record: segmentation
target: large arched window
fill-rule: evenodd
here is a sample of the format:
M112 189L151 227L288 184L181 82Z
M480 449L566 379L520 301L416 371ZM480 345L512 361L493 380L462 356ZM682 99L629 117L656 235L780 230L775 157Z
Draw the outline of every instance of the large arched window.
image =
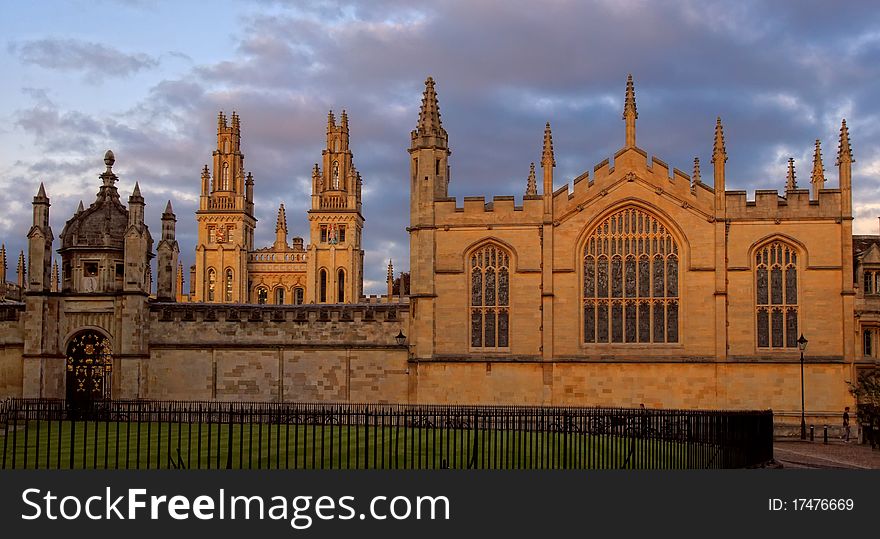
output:
M757 249L755 257L757 347L762 348L796 348L798 339L797 250L784 242L776 241Z
M207 298L209 302L215 301L216 277L216 271L211 267L208 271L208 277Z
M337 303L345 303L345 274L344 270L340 268L337 273Z
M230 303L233 299L233 271L231 268L227 268L225 274L225 301Z
M319 273L319 301L322 303L326 303L327 299L327 272L325 269L321 269Z
M471 296L470 307L470 342L472 348L491 349L509 348L509 278L510 254L500 246L489 244L472 253L469 258Z
M641 209L631 207L619 211L604 219L589 236L584 247L583 266L583 319L585 343L677 343L679 339L679 256L676 241L665 226L654 216Z

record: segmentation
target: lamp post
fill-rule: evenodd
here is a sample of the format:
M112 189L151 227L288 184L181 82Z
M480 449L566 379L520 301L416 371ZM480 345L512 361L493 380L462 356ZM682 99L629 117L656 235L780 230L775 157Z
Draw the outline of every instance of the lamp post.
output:
M808 341L802 333L797 341L797 345L800 351L801 382L802 411L801 418L801 440L806 440L805 406L804 389L804 354Z
M404 346L406 341L406 336L402 333L402 329L395 338L396 342L398 346Z

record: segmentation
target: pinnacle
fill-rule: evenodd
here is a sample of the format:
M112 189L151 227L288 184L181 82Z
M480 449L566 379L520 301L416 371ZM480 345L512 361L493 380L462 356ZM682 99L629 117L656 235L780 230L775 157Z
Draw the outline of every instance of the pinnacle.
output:
M417 129L424 135L442 128L437 95L435 90L433 78L429 76L425 82L425 92L424 90Z
M283 202L279 208L277 217L276 226L276 232L280 230L287 230L286 214Z
M131 196L134 197L141 197L141 193L139 188L139 184L140 183L136 182L134 189Z
M855 161L852 158L852 150L850 144L848 129L845 118L843 119L841 124L837 164L839 165L844 162L851 163Z
M786 191L796 190L797 188L794 160L794 159L790 157L788 163L788 168L786 186Z
M555 159L553 147L551 127L548 121L545 126L543 146L542 157L542 166L545 167L550 166L555 168Z
M84 207L83 202L84 201L80 200L76 212L78 214L84 211Z
M38 198L48 198L45 190L44 185L41 181L40 186L38 192L36 196Z
M713 154L712 162L715 163L719 156L723 158L721 162L726 162L727 158L722 122L720 117L717 117L716 122L714 141Z
M173 210L171 201L169 199L166 205L166 206L166 207L164 211L165 214L173 214Z
M530 165L530 169L529 174L527 180L526 196L533 196L537 195L537 190L535 168L535 164L533 161Z
M627 77L623 117L625 120L630 113L634 118L638 118L637 110L634 91L634 87L632 75L629 73Z
M816 138L813 162L812 181L815 184L824 184L825 179L824 176L824 167L821 152L821 144L819 139Z

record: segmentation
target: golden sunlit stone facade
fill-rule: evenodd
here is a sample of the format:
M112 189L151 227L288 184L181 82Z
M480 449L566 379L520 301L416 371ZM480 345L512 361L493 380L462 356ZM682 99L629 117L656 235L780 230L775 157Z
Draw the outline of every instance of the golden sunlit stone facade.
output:
M361 178L354 165L349 143L348 116L344 110L338 125L332 112L328 115L326 147L322 153L322 165L315 164L312 174L311 208L308 213L311 241L307 247L299 236L288 242L287 216L283 203L279 209L275 228L276 238L272 246L254 248L254 234L257 223L254 213L254 177L244 171L244 157L241 151L241 118L233 111L230 123L222 112L218 117L217 149L213 153L212 171L205 165L202 174L200 205L197 212L198 234L195 265L191 272L191 289L188 298L182 295L183 268L178 269L178 299L209 303L293 304L314 303L357 303L363 292L363 253L361 242L364 220L361 213Z
M805 379L808 414L834 417L853 402L848 390L859 364L872 364L855 345L863 338L854 314L851 154L846 123L841 128L838 164L839 188L827 189L818 140L809 190L797 187L793 162L789 166L785 192L758 190L753 201L742 191L726 191L725 165L727 153L721 119L716 122L711 163L715 188L702 182L698 159L689 175L648 154L636 144L636 100L631 77L627 82L623 115L625 130L623 145L611 162L607 159L554 191L555 158L550 124L545 127L541 157L543 190L532 166L521 206L512 196L464 197L463 204L448 196L450 146L441 122L434 81L429 78L411 148L411 358L416 370L416 401L629 406L704 408L773 408L783 420L800 416L800 354L796 341L802 333L808 340ZM864 261L880 265L879 251L874 246ZM876 314L870 330L877 332Z
M285 207L279 207L272 246L254 248L254 178L244 171L239 116L220 116L213 166L203 169L195 264L186 296L171 203L163 214L155 297L149 298L152 239L143 221L144 200L137 186L125 208L116 192L111 152L96 203L78 210L62 231L62 280L50 269L52 233L48 226L49 199L42 187L34 200L34 225L29 234L29 264L20 254L17 286L2 279L0 313L0 396L65 397L72 389L64 367L71 341L86 332L102 339L111 364L103 395L124 398L633 406L711 409L773 409L779 425L798 425L801 401L799 335L808 338L804 367L807 421L836 425L845 406L855 405L848 388L861 369L876 367L880 350L880 235L852 235L852 154L846 122L842 123L836 161L839 186L827 189L821 149L816 141L809 189L799 188L793 161L789 162L784 191L758 190L751 201L744 191L726 190L727 147L720 118L715 125L711 159L712 185L703 182L698 158L689 175L648 154L636 144L636 99L631 77L625 86L623 146L615 155L555 190L553 137L549 123L544 128L539 177L532 163L520 206L514 196L449 198L451 145L441 122L435 82L428 78L410 148L410 294L393 294L390 264L387 297L363 297L361 178L352 161L347 114L328 116L326 148L313 170L308 246L298 237L289 242Z

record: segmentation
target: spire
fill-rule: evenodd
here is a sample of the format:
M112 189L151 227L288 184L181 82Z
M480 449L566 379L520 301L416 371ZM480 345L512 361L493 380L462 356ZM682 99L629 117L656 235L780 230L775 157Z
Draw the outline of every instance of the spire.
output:
M431 134L436 132L441 128L441 124L438 100L435 88L435 84L433 78L429 76L425 82L425 91L424 91L417 129L423 134Z
M39 188L36 198L43 199L48 199L44 186L44 185L41 181Z
M84 207L83 202L84 201L80 200L76 211L76 214L78 214L84 211Z
M527 181L527 186L525 194L527 196L537 196L536 178L535 169L535 164L533 161L530 165L530 169Z
M7 270L7 259L6 252L5 243L0 245L0 273L0 288L5 286Z
M172 216L173 218L174 214L172 204L170 200L168 200L166 206L166 207L163 213L163 217L164 219L166 215Z
M819 191L824 188L825 179L824 174L824 166L822 160L820 139L816 139L813 161L813 168L811 178L812 192L813 199L818 199Z
M626 127L626 142L625 147L635 147L635 121L638 117L636 105L632 75L629 73L627 77L623 117Z
M692 177L691 192L694 193L696 192L696 185L702 183L701 181L700 162L699 157L695 157L694 160L693 172Z
M53 260L52 268L51 273L51 277L50 288L51 292L59 292L59 276L57 260Z
M795 159L789 157L788 165L788 169L786 183L786 192L796 190L797 188L794 160Z
M131 198L142 198L141 193L139 188L139 184L140 183L136 182L134 189L132 193Z
M233 110L231 120L231 125L232 129L236 132L240 131L240 119L239 115L237 115L236 111Z
M227 128L227 121L225 116L223 112L219 110L218 115L218 132L223 129Z
M23 290L27 288L26 274L26 265L24 251L21 249L19 257L17 271L17 283L19 287Z
M542 155L542 167L555 167L555 161L550 123L548 121L545 126Z

